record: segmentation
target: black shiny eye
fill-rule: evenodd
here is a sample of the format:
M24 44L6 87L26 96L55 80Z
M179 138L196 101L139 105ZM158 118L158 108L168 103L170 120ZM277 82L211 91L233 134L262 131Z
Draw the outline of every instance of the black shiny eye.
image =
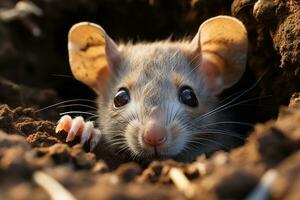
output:
M114 98L114 106L117 108L121 107L127 104L130 100L129 91L127 89L123 88L121 88L117 93Z
M187 105L191 107L197 107L198 105L198 101L196 96L194 92L190 87L186 86L182 87L179 91L179 99L182 103Z

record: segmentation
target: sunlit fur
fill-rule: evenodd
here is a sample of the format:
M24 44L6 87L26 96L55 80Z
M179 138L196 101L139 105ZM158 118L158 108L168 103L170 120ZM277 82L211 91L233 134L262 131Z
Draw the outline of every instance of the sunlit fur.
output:
M152 119L156 119L163 123L167 131L167 142L157 148L158 153L162 157L188 156L194 153L195 155L205 151L207 149L216 148L216 144L207 142L208 146L204 145L190 146L191 141L196 140L194 135L199 135L201 131L197 127L205 124L209 124L217 121L218 116L214 115L203 119L194 121L192 120L200 116L215 107L217 102L216 97L210 95L198 69L197 62L197 58L194 54L188 42L175 42L165 41L146 44L128 45L123 47L122 58L121 64L117 67L112 81L110 85L114 86L107 89L107 95L99 96L99 107L100 127L107 140L119 150L128 152L134 157L152 158L154 154L154 148L148 146L143 143L141 137L146 122ZM181 103L178 97L178 92L181 86L189 86L194 90L199 102L199 106L195 108L190 107ZM113 107L113 99L118 90L123 87L130 88L129 91L131 100L128 104L121 108L117 109Z

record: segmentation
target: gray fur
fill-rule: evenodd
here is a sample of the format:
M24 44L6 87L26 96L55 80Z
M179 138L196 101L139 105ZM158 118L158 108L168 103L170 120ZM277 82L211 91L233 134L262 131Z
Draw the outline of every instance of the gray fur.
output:
M171 130L178 130L173 132L168 132L168 138L166 147L157 149L164 154L163 157L176 157L182 160L189 160L200 154L220 147L215 143L199 140L202 144L190 144L194 139L195 135L202 134L203 130L196 127L215 122L222 118L222 114L213 115L209 117L197 120L193 120L216 107L218 100L215 96L210 95L198 69L195 61L187 55L192 55L192 48L187 41L178 42L162 41L164 42L144 43L140 43L135 45L129 44L122 47L122 62L116 68L114 72L114 77L106 94L99 97L99 104L100 128L105 137L108 142L114 144L117 150L126 149L134 157L150 158L153 150L142 146L141 141L141 130L144 123L148 120L154 117L158 118ZM199 103L198 108L191 108L181 103L178 98L178 89L172 81L172 75L175 73L181 77L180 86L187 85L193 89L197 96ZM120 109L114 109L113 104L113 100L114 96L121 87L127 87L126 82L127 78L135 81L130 90L131 102ZM225 138L220 136L216 137L203 134L203 137L210 138L215 141L223 143Z

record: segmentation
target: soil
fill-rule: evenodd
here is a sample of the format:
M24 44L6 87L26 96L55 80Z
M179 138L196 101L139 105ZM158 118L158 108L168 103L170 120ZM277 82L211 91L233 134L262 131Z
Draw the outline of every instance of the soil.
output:
M48 191L55 183L61 185L64 191L78 199L230 199L259 198L254 195L265 195L269 199L299 199L300 175L300 29L299 21L300 5L297 0L236 0L232 1L214 0L192 1L163 1L159 0L127 1L93 0L89 1L77 0L71 4L64 0L32 0L43 12L42 16L31 15L0 23L0 184L0 199L52 199L53 192ZM54 130L56 121L61 113L72 109L56 103L71 99L88 99L93 100L94 96L91 90L71 78L67 61L66 42L67 31L73 23L86 20L94 21L102 25L113 38L125 41L152 40L165 38L172 34L172 40L187 35L194 34L203 20L219 14L227 14L235 16L244 22L248 32L249 40L248 66L245 76L235 87L224 92L224 96L252 86L256 80L261 79L258 84L245 98L260 98L241 111L241 119L256 124L243 145L233 149L229 152L219 151L207 156L201 155L193 162L185 163L172 160L156 161L149 163L140 163L131 161L124 157L115 155L101 144L92 152L78 144L78 140L70 143L65 142L66 134L62 132L57 135ZM13 8L17 1L3 0L0 4L0 14L3 10ZM33 27L39 27L41 35L33 35ZM57 189L57 193L63 200L68 198ZM263 187L267 189L265 193L256 192Z
M0 128L4 131L0 131L0 175L1 179L0 190L2 197L6 199L50 199L49 194L38 185L33 177L41 171L52 177L61 184L78 199L184 199L188 198L201 200L204 196L208 199L241 199L247 197L259 183L264 173L271 169L275 170L278 176L272 183L270 190L270 197L276 199L287 199L298 196L297 189L299 185L300 153L300 114L299 93L294 95L289 108L283 107L277 120L272 120L256 126L244 145L228 153L221 151L214 153L211 157L200 156L193 163L182 163L171 160L161 161L154 161L145 167L133 162L113 163L113 159L104 156L96 159L104 152L85 152L81 145L73 143L68 144L64 142L66 134L62 133L54 133L55 123L43 120L36 116L35 109L17 107L13 110L6 105L0 105ZM190 187L197 188L190 197L183 192L180 192L173 182L170 172L174 168L179 169L190 183Z

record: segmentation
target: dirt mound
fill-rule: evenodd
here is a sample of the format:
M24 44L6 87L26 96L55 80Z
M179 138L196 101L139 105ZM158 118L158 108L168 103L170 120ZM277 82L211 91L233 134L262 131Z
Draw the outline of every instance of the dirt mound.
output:
M52 187L50 182L43 180L43 176L52 177L68 191L72 193L77 199L114 199L118 198L133 199L184 199L188 198L197 199L204 197L208 199L240 199L252 195L265 195L254 192L260 187L264 187L266 177L272 180L267 187L272 199L288 199L297 195L297 189L299 185L300 151L300 114L299 93L293 96L290 108L282 108L278 119L257 125L245 145L229 153L217 152L208 158L201 156L193 163L181 163L170 160L164 161L153 161L147 168L142 168L139 164L132 162L120 164L117 169L107 164L105 157L101 158L98 152L98 160L94 153L84 151L80 145L64 144L65 134L54 134L55 125L51 122L39 119L32 108L21 108L11 109L6 105L0 105L0 128L6 132L0 132L0 175L1 179L0 188L2 196L6 199L37 199L44 198L49 199L52 194L45 191L42 187Z

